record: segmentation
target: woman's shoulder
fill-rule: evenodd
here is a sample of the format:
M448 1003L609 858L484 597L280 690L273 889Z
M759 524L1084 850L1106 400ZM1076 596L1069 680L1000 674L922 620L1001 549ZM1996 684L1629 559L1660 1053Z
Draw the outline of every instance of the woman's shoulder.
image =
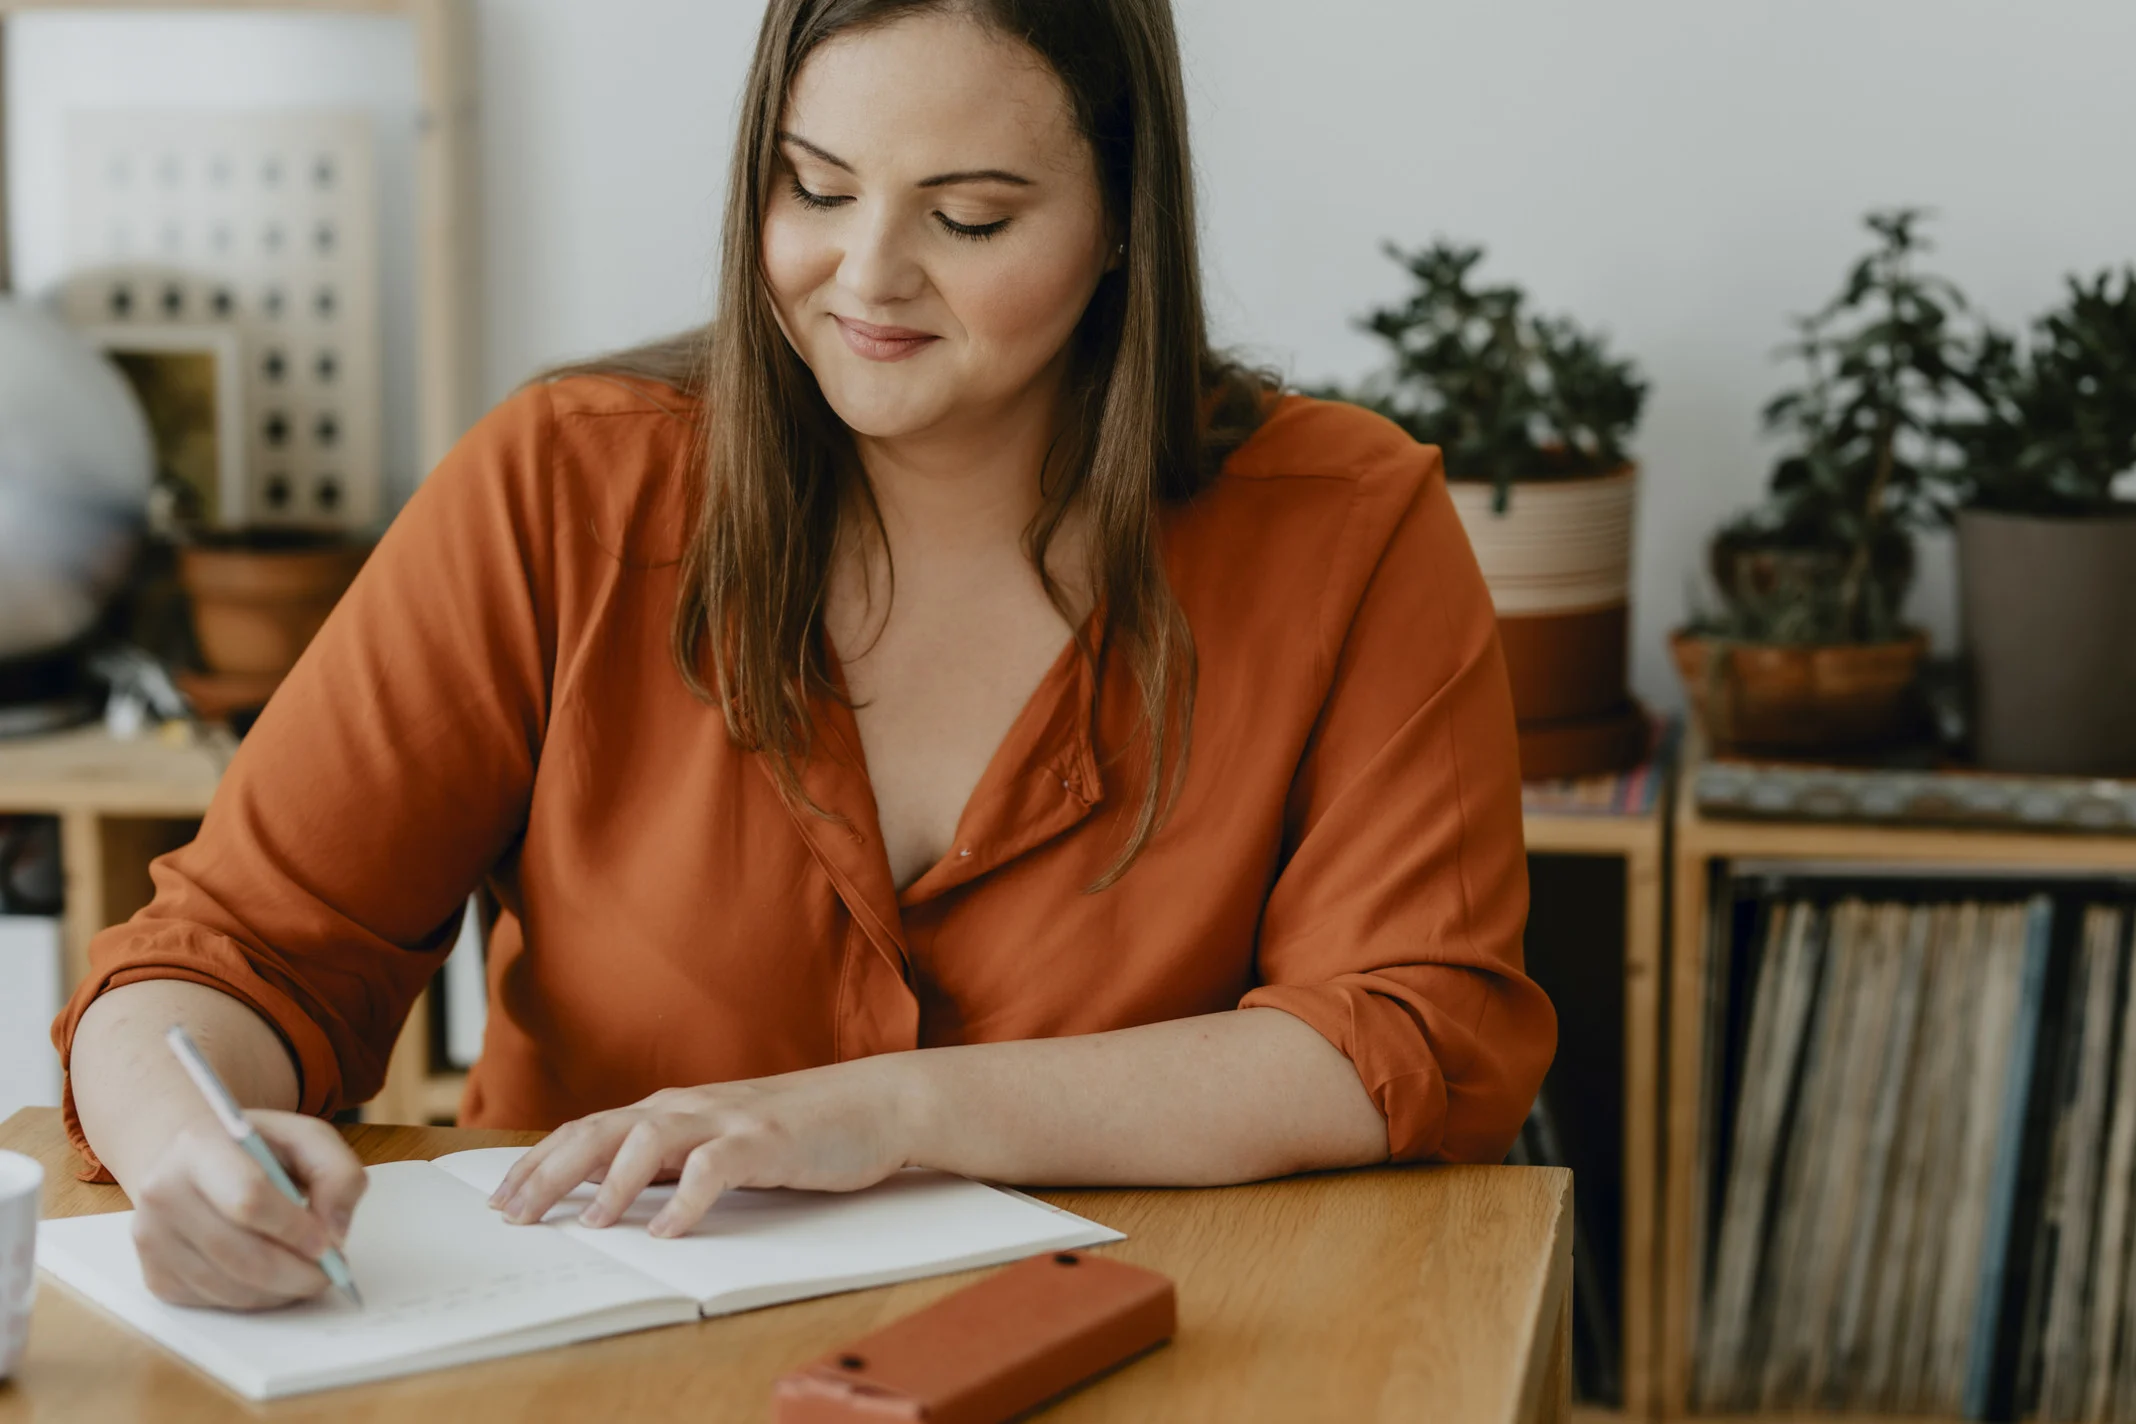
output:
M1282 642L1281 628L1315 627L1319 649L1340 645L1373 586L1402 588L1381 598L1406 614L1435 601L1472 604L1479 589L1466 539L1447 493L1440 454L1382 416L1353 405L1288 394L1277 401L1255 433L1231 455L1210 487L1175 514L1169 533L1168 563L1176 590L1187 604L1199 638L1229 629L1261 648Z
M1381 415L1353 404L1287 393L1277 398L1256 431L1233 452L1220 471L1219 481L1280 479L1329 480L1342 484L1395 484L1415 488L1442 477L1438 448L1418 444L1405 430Z
M588 532L596 543L618 553L626 544L634 557L672 557L678 552L701 445L698 403L683 391L659 381L630 375L573 374L528 382L499 402L467 433L434 478L469 477L515 487L529 509L545 511L560 536Z
M1286 394L1275 401L1261 424L1225 461L1212 485L1179 512L1177 534L1220 560L1221 551L1260 546L1298 552L1313 546L1334 557L1370 560L1412 508L1443 498L1444 475L1438 448L1420 444L1394 422L1356 405Z

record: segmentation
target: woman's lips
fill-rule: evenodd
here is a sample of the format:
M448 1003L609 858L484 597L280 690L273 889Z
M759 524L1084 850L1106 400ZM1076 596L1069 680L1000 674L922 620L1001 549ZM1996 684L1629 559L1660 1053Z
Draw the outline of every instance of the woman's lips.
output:
M835 316L835 321L845 342L854 353L868 360L890 362L901 360L915 354L938 338L932 334L906 328L878 326Z

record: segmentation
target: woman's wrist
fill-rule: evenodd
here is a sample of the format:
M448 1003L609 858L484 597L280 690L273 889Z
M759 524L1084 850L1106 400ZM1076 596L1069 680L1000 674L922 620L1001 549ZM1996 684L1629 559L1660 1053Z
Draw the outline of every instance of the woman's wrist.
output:
M172 1022L186 1025L244 1106L290 1109L297 1105L296 1072L272 1027L239 1001L190 981L150 980L111 989L88 1007L76 1029L69 1065L77 1116L89 1144L116 1180L130 1189L186 1130L216 1128L212 1111L164 1046L164 1031Z
M941 1051L923 1049L881 1055L865 1060L877 1078L882 1116L895 1151L905 1166L945 1168L948 1146L942 1139L946 1119Z

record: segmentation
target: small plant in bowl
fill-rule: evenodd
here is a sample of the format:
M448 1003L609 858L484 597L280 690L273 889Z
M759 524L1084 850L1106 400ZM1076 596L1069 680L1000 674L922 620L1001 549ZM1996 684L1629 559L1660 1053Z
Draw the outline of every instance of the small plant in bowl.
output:
M1900 208L1867 216L1876 245L1852 266L1839 292L1823 308L1797 322L1798 336L1782 353L1802 364L1803 381L1766 405L1763 426L1788 442L1771 475L1766 501L1720 529L1708 552L1721 601L1672 638L1672 651L1694 707L1715 743L1797 750L1861 748L1893 740L1908 727L1911 694L1926 647L1926 635L1903 624L1901 610L1914 567L1914 534L1937 516L1936 494L1948 456L1947 426L1965 397L1958 373L1969 347L1965 299L1951 282L1920 270L1922 211Z

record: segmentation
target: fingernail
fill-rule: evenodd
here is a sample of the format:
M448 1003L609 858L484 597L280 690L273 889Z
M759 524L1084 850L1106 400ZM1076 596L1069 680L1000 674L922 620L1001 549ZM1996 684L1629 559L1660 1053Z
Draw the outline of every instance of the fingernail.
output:
M337 1208L330 1213L329 1225L336 1245L344 1243L352 1223L352 1212L345 1208Z
M610 1223L609 1212L598 1206L589 1206L580 1213L579 1220L582 1225L594 1228L604 1227Z

